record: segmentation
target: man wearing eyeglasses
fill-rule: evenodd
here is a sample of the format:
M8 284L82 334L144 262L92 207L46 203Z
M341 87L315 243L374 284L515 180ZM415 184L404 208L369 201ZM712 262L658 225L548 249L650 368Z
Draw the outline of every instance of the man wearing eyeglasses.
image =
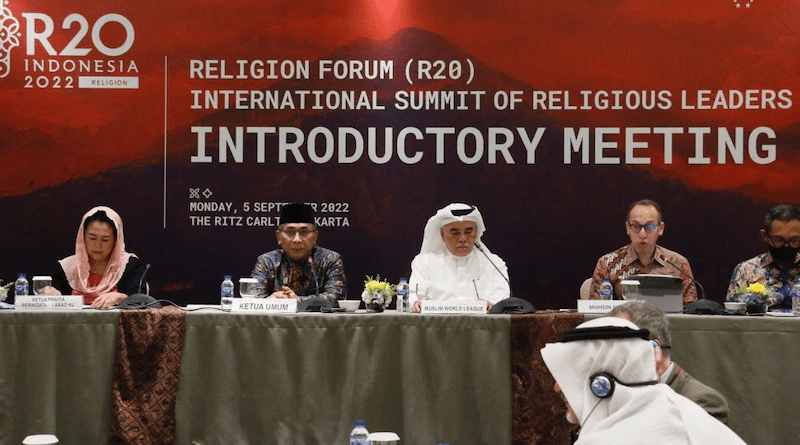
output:
M768 247L768 251L737 265L733 272L729 285L726 300L735 302L737 290L741 285L748 286L754 283L761 283L767 288L768 301L773 303L770 309L791 309L791 301L789 294L792 287L800 278L800 208L789 205L779 205L769 210L765 217L764 228L760 229L759 234Z
M633 274L655 274L681 277L683 281L683 303L686 304L697 300L697 291L692 278L693 274L687 259L678 253L660 246L656 243L664 232L665 226L659 206L655 201L647 199L632 203L629 208L625 224L626 232L630 239L629 244L603 256L598 260L592 279L589 294L589 299L600 299L599 288L604 279L609 278L614 288L614 299L621 299L621 281Z
M314 212L311 205L300 203L282 205L276 237L280 249L259 255L251 276L257 279L257 297L292 298L299 302L309 298L316 297L334 300L346 298L346 281L342 258L339 253L317 246L318 231L314 218Z
M726 424L730 413L727 401L721 393L699 381L685 371L681 365L672 361L671 352L672 337L668 319L663 311L650 303L642 301L629 301L621 305L615 306L607 315L622 318L632 322L641 329L648 329L650 340L655 342L654 346L654 355L659 381L668 385L676 392L696 403L712 416Z

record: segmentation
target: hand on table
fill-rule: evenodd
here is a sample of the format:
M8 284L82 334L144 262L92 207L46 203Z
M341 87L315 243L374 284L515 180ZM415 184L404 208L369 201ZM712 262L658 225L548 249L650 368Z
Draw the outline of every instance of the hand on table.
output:
M268 296L271 298L279 298L286 299L290 298L294 299L300 303L301 300L292 289L287 286L283 286L281 291L275 292Z
M111 292L107 293L101 294L90 304L94 308L101 309L105 309L109 308L118 304L124 300L128 297L127 295L119 292Z

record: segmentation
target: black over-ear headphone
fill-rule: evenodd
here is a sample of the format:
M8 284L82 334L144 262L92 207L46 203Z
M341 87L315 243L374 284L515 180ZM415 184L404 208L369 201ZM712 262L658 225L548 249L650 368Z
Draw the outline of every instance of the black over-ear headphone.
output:
M632 383L627 383L620 381L610 373L604 372L593 374L589 379L590 389L594 395L601 399L608 398L612 396L614 392L616 383L624 386L633 387L654 385L660 382L657 380Z
M613 326L602 326L600 327L584 328L568 330L564 335L561 341L566 342L589 340L596 340L638 338L645 340L649 340L649 331L646 329L641 329L635 330L627 327ZM635 383L631 384L620 381L610 373L604 372L600 372L592 375L589 380L590 389L593 394L600 399L604 399L612 396L614 392L616 383L626 386L643 386L658 383L658 381L651 381Z
M603 399L612 396L614 392L616 380L614 376L608 373L603 372L601 373L596 373L590 377L590 388L592 393L599 398Z

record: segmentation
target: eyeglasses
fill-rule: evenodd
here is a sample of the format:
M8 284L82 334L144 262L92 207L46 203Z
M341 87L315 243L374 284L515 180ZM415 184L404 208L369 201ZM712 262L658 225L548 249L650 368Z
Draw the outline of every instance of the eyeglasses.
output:
M788 240L778 237L770 237L769 239L773 246L777 248L782 247L788 244L792 248L796 248L800 247L800 238L796 237Z
M650 339L654 349L658 346L659 347L662 349L671 349L671 346L667 345L662 345L660 340L653 338Z
M298 234L303 240L309 236L313 233L317 231L316 229L312 230L304 229L299 230L293 229L286 229L282 230L278 230L286 236L290 238L294 238Z
M635 223L628 222L627 224L633 232L638 233L643 229L648 233L655 231L658 226L657 224L649 223L644 225L634 222Z

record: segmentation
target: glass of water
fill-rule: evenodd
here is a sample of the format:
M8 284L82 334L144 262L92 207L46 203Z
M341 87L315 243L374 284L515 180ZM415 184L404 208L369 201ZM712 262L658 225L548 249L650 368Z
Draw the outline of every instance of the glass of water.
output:
M257 295L256 286L257 280L254 278L245 277L239 279L239 286L240 296L243 298L253 298Z
M34 276L32 280L32 288L34 295L44 295L45 293L43 289L52 285L52 278L49 276Z
M624 300L635 300L639 298L639 288L640 282L637 280L621 280L622 290L622 296Z

